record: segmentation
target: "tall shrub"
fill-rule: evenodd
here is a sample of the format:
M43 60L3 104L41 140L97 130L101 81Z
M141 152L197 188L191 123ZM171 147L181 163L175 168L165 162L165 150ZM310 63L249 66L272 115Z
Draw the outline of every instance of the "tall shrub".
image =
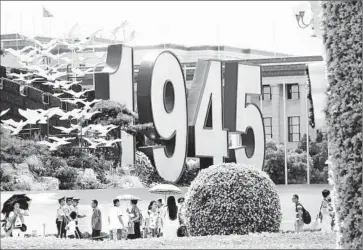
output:
M362 249L362 143L362 1L322 1L322 10L323 40L325 46L326 60L329 81L327 110L326 114L329 128L329 134L333 164L333 175L335 198L335 204L338 226L338 242L341 248Z

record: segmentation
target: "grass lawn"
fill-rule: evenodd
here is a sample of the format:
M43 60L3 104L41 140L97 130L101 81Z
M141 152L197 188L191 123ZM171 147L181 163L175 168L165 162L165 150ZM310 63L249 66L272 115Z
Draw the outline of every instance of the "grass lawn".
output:
M68 190L52 192L1 192L1 204L13 194L26 193L32 198L32 203L30 209L30 216L25 218L28 229L27 233L32 234L32 230L36 230L38 235L43 234L43 224L45 224L45 234L56 234L56 227L55 223L56 209L59 207L57 199L64 196L71 197L80 197L79 213L87 215L87 217L79 220L81 232L90 231L91 217L92 210L90 204L92 199L97 199L102 213L103 227L103 231L108 231L107 222L108 211L111 206L113 199L117 196L123 194L130 194L135 195L141 198L139 206L142 211L146 211L148 205L151 200L155 200L164 197L160 195L150 194L145 187L142 189L113 189L91 190ZM297 193L300 197L301 202L310 213L314 220L320 207L321 197L321 191L325 188L332 188L327 185L278 185L277 190L280 197L283 217L280 230L293 230L293 220L294 214L291 199L292 194ZM122 202L121 206L126 209L128 202ZM183 192L187 192L187 188L182 188ZM305 227L310 228L309 225Z
M4 249L91 249L155 249L159 248L164 249L168 248L179 249L197 249L201 248L208 249L224 249L228 248L243 249L332 249L336 248L335 243L335 234L326 234L318 232L306 232L298 234L292 233L282 233L268 234L268 233L239 236L212 236L185 238L167 239L158 238L154 239L146 239L122 241L113 241L107 240L100 242L85 240L58 239L54 237L39 238L25 238L21 239L5 238L1 238L1 248Z

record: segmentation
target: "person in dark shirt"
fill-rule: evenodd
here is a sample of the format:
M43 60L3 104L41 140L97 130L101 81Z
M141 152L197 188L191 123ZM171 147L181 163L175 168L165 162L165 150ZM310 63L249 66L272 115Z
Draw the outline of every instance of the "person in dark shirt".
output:
M100 210L98 207L98 202L97 200L93 200L91 204L91 206L93 209L92 218L91 216L92 234L92 238L94 238L97 240L103 240L101 239L100 239L102 227L102 215Z

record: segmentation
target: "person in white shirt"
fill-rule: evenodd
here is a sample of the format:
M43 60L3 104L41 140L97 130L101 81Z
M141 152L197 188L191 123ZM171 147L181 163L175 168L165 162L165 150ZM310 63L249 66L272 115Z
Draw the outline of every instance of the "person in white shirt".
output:
M14 206L13 211L10 212L8 218L8 225L10 225L10 230L12 237L24 237L24 232L26 231L26 227L24 223L24 216L28 216L29 215L28 211L26 211L22 209L20 209L20 205L19 203L15 203Z
M76 238L76 223L75 219L77 218L77 213L74 211L72 211L69 216L71 220L72 221L69 221L65 229L66 229L66 232L67 238L73 239Z
M73 211L76 212L77 216L75 220L76 226L76 238L82 239L80 238L82 238L82 234L79 229L78 224L78 219L80 218L84 218L87 216L85 215L80 215L78 209L79 200L81 199L78 198L73 198Z
M65 215L67 219L67 224L70 220L71 222L70 214L73 210L74 212L73 201L73 197L67 197L66 200L66 205L63 206L63 208Z
M163 234L163 220L165 211L162 199L158 199L157 204L158 221L158 228L157 237L161 237Z
M114 199L113 202L113 207L110 209L108 219L109 224L110 236L111 240L121 240L123 233L124 235L123 231L127 228L125 228L122 216L122 212L120 207L120 203L119 199Z
M57 230L58 232L57 237L60 238L66 237L66 232L65 227L67 222L66 215L64 210L65 204L65 197L63 197L59 199L58 200L60 206L57 210L56 221Z

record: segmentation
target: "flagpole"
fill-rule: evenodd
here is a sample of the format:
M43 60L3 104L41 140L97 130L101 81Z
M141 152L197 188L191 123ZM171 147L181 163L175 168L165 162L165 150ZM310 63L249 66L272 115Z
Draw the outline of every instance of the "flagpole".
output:
M310 173L309 156L309 119L308 102L307 94L308 92L308 81L305 86L306 90L306 135L307 141L306 139L307 155L307 184L310 184Z
M287 137L288 133L287 126L286 107L286 89L285 80L283 80L283 104L284 128L284 142L285 166L285 185L288 185L288 176L287 159Z

